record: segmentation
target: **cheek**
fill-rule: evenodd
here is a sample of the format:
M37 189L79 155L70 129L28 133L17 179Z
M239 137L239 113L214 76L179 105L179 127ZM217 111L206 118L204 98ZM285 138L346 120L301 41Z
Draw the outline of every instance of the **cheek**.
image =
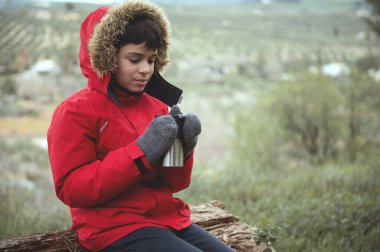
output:
M152 76L153 73L155 68L155 64L151 64L153 65L150 65L150 73Z
M115 75L119 83L123 85L124 84L129 82L130 80L131 73L129 68L124 67L126 66L119 65L119 69L117 73Z
M133 66L124 62L119 65L119 70L118 72L120 76L124 76L125 77L130 76L130 75L134 70L133 71Z

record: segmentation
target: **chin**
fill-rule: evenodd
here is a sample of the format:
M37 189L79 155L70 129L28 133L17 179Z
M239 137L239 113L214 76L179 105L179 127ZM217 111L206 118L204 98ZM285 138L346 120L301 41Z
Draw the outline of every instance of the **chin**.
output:
M138 88L137 88L136 92L143 92L145 90L145 86L144 87Z
M143 88L137 88L131 91L133 92L140 93L144 91L145 87Z

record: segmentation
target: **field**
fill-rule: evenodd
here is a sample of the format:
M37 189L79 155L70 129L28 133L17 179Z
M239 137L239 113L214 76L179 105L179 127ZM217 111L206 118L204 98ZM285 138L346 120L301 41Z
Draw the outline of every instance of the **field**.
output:
M163 75L185 91L181 110L197 112L202 120L202 132L196 152L197 157L191 187L178 195L191 204L205 202L214 199L224 201L229 211L241 217L243 221L255 226L263 216L285 230L288 236L279 240L276 245L277 251L380 251L380 243L376 240L380 235L380 196L379 163L376 152L379 146L378 121L379 97L378 84L368 77L367 69L379 69L380 41L355 14L358 7L354 1L304 1L301 5L283 4L260 5L256 3L208 5L163 5L172 24L171 63ZM71 9L56 7L51 10L18 10L0 13L0 73L0 83L15 83L16 91L1 96L0 166L0 239L34 233L70 228L71 222L68 209L55 198L45 141L45 136L53 110L62 99L85 85L76 58L79 37L78 30L81 21L89 10L87 5ZM300 100L290 96L310 83L311 94L307 93L301 107L308 108L311 124L320 121L319 107L328 106L330 113L327 121L330 128L317 123L322 136L334 131L330 142L318 137L318 155L308 152L297 133L292 132L280 108L293 108ZM20 82L20 76L40 58L51 58L59 62L63 72L55 75L47 74L34 76L27 81ZM317 79L317 86L312 86L316 79L310 72L320 72L322 66L334 62L345 64L355 75L329 79ZM353 122L360 128L355 138L350 138L348 123L349 115L355 115ZM357 75L362 89L345 89L344 83L354 82ZM355 103L350 100L346 91L361 92ZM330 144L329 152L324 153L323 144ZM338 89L323 88L331 83ZM358 110L352 111L350 105L357 104Z

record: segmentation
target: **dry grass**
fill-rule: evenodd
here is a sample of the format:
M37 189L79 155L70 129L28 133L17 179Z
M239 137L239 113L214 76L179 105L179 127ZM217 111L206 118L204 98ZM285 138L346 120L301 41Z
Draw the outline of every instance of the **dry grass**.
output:
M0 132L0 136L14 136L16 135L21 136L38 136L45 135L48 128L50 124L52 114L56 105L44 105L28 101L21 101L21 107L33 109L34 111L38 111L38 115L28 115L17 117L0 117L0 126L1 124Z

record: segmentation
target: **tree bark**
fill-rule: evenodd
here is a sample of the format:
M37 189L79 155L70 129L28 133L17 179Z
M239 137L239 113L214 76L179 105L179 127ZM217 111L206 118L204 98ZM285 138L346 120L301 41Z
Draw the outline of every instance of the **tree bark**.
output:
M212 201L207 203L194 206L191 206L191 218L193 222L199 225L214 235L235 250L241 252L256 252L263 251L264 247L263 245L257 246L251 238L254 228L246 224L239 221L239 218L226 211L223 203L218 201ZM80 244L77 238L77 234L71 230L66 230L50 233L45 233L9 239L0 241L0 251L8 252L12 251L59 252L81 252L86 251Z

